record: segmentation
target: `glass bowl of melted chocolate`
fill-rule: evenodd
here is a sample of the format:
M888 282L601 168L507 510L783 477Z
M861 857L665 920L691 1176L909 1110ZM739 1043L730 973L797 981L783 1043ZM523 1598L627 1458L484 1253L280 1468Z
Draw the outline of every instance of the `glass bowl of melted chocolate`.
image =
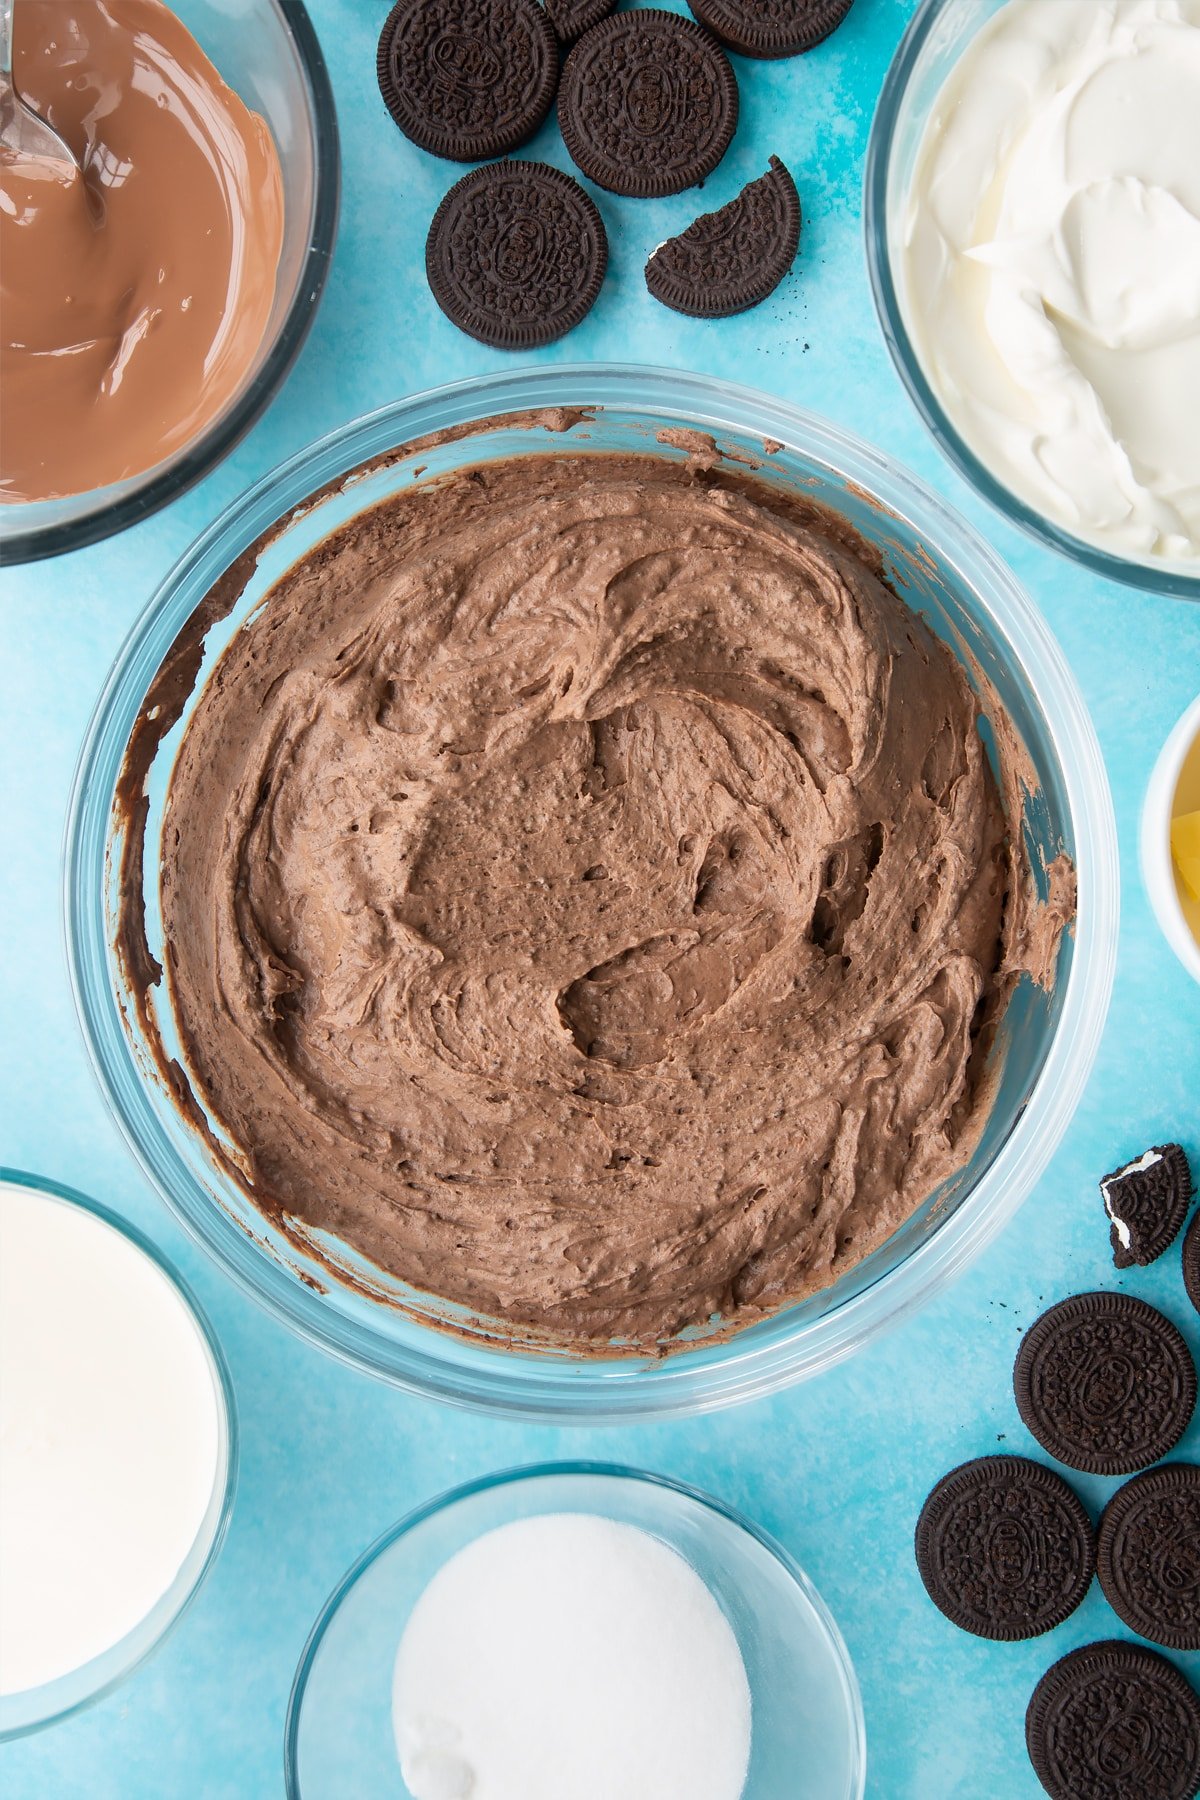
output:
M310 1340L397 1383L470 1405L569 1420L697 1410L764 1393L843 1357L956 1275L1028 1197L1070 1120L1099 1042L1113 972L1118 884L1111 805L1093 729L1056 643L1006 568L958 516L878 452L790 406L692 374L592 366L505 373L403 401L324 438L250 492L185 555L132 633L102 696L81 759L67 840L68 941L78 1007L101 1083L138 1160L180 1217L236 1279Z
M0 444L0 550L6 563L39 558L82 547L140 520L199 480L228 453L265 409L299 354L322 292L336 232L340 164L332 88L311 23L300 0L170 0L23 0L14 13L14 82L23 100L61 135L75 163L5 157L0 165L0 368L6 422Z

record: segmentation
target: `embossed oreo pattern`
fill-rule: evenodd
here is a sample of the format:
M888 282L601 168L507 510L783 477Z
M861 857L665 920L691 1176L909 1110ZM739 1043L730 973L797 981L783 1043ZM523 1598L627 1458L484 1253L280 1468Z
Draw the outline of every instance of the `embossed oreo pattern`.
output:
M769 172L751 183L726 207L700 216L680 235L667 241L653 254L645 268L646 283L653 297L675 310L697 317L729 316L760 303L776 288L790 270L798 247L801 224L800 202L791 175L779 159L771 156Z
M450 160L473 161L500 155L526 142L545 118L553 100L558 78L558 47L550 22L537 0L397 0L383 27L378 46L377 73L381 94L396 125L419 147Z
M1032 1695L1026 1718L1026 1745L1035 1771L1052 1800L1193 1800L1200 1782L1200 1700L1181 1672L1156 1652L1124 1642L1108 1641L1083 1647L1065 1656L1046 1673Z
M747 56L770 59L795 55L809 50L829 36L845 19L854 0L687 0L693 15L731 48Z
M1186 1233L1183 1248L1183 1271L1185 1286L1194 1309L1200 1314L1200 1213L1196 1214Z
M545 9L557 36L563 43L571 43L616 10L617 0L544 0Z
M732 68L720 47L697 24L674 13L644 9L609 17L583 36L567 56L560 83L558 115L564 142L574 161L590 179L612 192L633 197L656 197L683 191L708 175L718 165L737 127L738 91Z
M1098 1563L1100 1581L1108 1601L1124 1622L1142 1636L1177 1651L1200 1650L1200 1465L1179 1463L1162 1465L1130 1481L1113 1496L1103 1514L1099 1532Z
M978 1636L1001 1641L1015 1641L1041 1635L1065 1620L1083 1600L1094 1570L1094 1538L1087 1512L1066 1482L1052 1470L1025 1458L996 1456L966 1463L942 1479L927 1498L916 1527L915 1549L918 1568L932 1601L955 1625Z
M1075 1468L1098 1474L1131 1474L1158 1460L1174 1447L1189 1422L1196 1400L1196 1372L1186 1345L1170 1321L1147 1304L1125 1293L1097 1292L1073 1297L1049 1309L1031 1328L1020 1347L1014 1371L1014 1385L1019 1414L1038 1441L1059 1460Z
M1179 1144L1155 1145L1150 1153L1159 1159L1147 1167L1123 1175L1118 1170L1103 1177L1101 1192L1106 1195L1106 1206L1126 1230L1130 1242L1125 1244L1115 1219L1109 1226L1115 1267L1122 1269L1135 1264L1145 1266L1157 1259L1175 1239L1186 1218L1193 1190L1191 1171L1185 1152Z
M546 164L508 160L465 175L446 195L432 222L426 248L427 277L437 302L452 321L467 333L498 348L527 348L545 344L565 334L585 316L599 292L607 265L607 244L603 224L594 203L571 176Z

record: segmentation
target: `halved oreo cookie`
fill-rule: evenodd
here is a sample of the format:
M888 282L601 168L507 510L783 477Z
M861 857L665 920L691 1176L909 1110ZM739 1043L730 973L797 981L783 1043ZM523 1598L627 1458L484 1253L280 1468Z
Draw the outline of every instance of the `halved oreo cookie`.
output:
M479 161L511 151L528 140L546 117L557 89L559 50L548 17L536 0L397 0L382 29L377 52L377 74L381 95L396 125L419 147L441 157L461 161Z
M1183 1273L1186 1290L1194 1308L1200 1314L1200 1213L1197 1213L1186 1233L1183 1248Z
M1174 1447L1189 1423L1196 1402L1196 1372L1184 1340L1168 1319L1144 1302L1125 1293L1097 1292L1076 1296L1048 1309L1026 1334L1015 1362L1014 1385L1018 1409L1029 1430L1052 1455L1074 1468L1098 1474L1132 1474L1160 1459Z
M795 185L783 162L772 155L768 173L747 185L733 201L717 211L700 215L684 232L660 245L645 265L645 279L651 295L670 308L695 317L727 317L759 304L781 283L795 259L801 228L801 208Z
M687 0L695 17L732 49L752 58L771 59L792 56L809 50L829 36L845 19L854 0Z
M647 198L680 192L702 180L717 166L733 137L738 117L738 85L728 58L704 29L677 14L655 9L640 9L606 18L578 41L566 59L559 86L558 117L564 141L573 160L592 181L616 194Z
M485 166L463 177L445 196L432 221L426 248L427 278L438 305L462 331L496 348L523 349L544 345L565 334L583 319L598 296L607 265L607 240L601 216L590 197L570 175L549 165L523 161L505 161Z
M941 1480L926 1499L916 1527L915 1548L918 1569L932 1601L955 1625L980 1637L1001 1641L1027 1640L1053 1629L1073 1612L1086 1594L1095 1566L1093 1530L1086 1510L1059 1474L1026 1458L993 1455L962 1465Z
M1183 1147L1173 1143L1154 1147L1101 1180L1100 1188L1109 1222L1114 1264L1119 1269L1151 1263L1167 1249L1185 1222L1193 1191L1192 1175Z
M1034 1770L1052 1800L1193 1800L1200 1785L1200 1699L1184 1676L1166 1659L1149 1649L1120 1641L1104 1641L1075 1650L1053 1665L1035 1689L1026 1714L1026 1744Z
M544 0L545 9L555 33L561 42L570 44L616 10L617 0Z
M1161 1465L1124 1484L1109 1502L1100 1520L1098 1552L1098 1569L1101 1587L1113 1608L1129 1628L1159 1644L1180 1651L1200 1651L1200 1465L1179 1463Z

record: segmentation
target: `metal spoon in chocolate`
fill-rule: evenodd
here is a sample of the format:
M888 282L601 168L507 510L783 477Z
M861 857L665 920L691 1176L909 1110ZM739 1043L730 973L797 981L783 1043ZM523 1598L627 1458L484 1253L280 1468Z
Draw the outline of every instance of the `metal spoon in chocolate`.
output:
M0 153L12 159L50 165L38 171L47 178L70 182L80 172L78 163L67 145L54 129L27 104L16 89L13 74L13 20L14 0L0 0Z

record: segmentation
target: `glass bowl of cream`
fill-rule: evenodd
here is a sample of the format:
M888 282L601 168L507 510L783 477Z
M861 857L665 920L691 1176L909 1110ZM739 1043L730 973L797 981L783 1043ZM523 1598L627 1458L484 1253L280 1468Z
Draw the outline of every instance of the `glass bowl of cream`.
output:
M592 365L498 373L397 402L318 441L224 512L171 574L134 629L106 684L80 757L65 855L69 958L84 1035L109 1104L148 1177L229 1274L308 1340L374 1374L451 1402L530 1417L596 1421L705 1410L769 1392L846 1356L954 1277L1030 1195L1082 1094L1106 1013L1116 945L1117 864L1111 806L1100 753L1080 695L1039 613L985 543L950 509L885 457L826 422L753 392L683 372ZM514 1307L448 1311L435 1285L402 1280L337 1222L297 1227L295 1209L268 1217L224 1155L237 1138L209 1128L185 1074L196 1053L180 1040L171 994L160 984L170 956L160 877L181 811L170 795L181 742L223 656L261 625L274 631L271 597L282 578L348 528L350 542L379 509L437 506L447 493L479 492L480 472L526 459L574 495L573 456L618 460L633 452L690 484L698 462L720 463L711 480L748 478L827 509L876 548L893 591L951 649L998 730L1025 747L1019 838L1044 897L1058 859L1068 857L1079 885L1074 925L1060 935L1050 984L1023 975L1009 991L989 1057L989 1107L971 1152L891 1234L822 1287L728 1331L701 1325L677 1336L668 1354L616 1342L607 1330L578 1353L513 1324ZM578 1143L566 1128L509 1138L511 1156ZM319 1191L332 1194L355 1150L340 1132ZM530 1269L554 1279L567 1267L530 1240ZM502 1254L506 1211L486 1208L489 1253ZM607 905L604 887L585 874L571 893ZM377 697L389 722L402 689L395 684ZM502 866L507 847L491 839L483 867ZM487 819L446 841L473 842L491 829ZM456 889L466 907L481 882L476 873ZM514 1183L514 1211L541 1190ZM564 1179L566 1194L585 1194L587 1175ZM348 1192L369 1197L379 1190L355 1176ZM627 1235L611 1226L611 1251L623 1255ZM600 1180L622 1177L621 1159L607 1161ZM645 1257L616 1291L628 1298ZM552 690L521 678L533 701ZM392 1271L416 1268L407 1246ZM175 891L209 893L203 877ZM238 1079L238 1093L258 1093L253 1077ZM439 916L466 916L451 898ZM538 594L523 577L514 593Z
M0 1168L0 1421L4 1466L0 1519L0 1741L33 1732L101 1698L142 1663L179 1621L217 1561L232 1513L238 1464L237 1418L229 1370L211 1326L179 1274L142 1234L102 1205L38 1176Z
M46 180L44 171L9 162L0 177L1 347L6 421L0 448L0 556L8 563L79 549L142 519L194 484L230 451L264 410L290 370L315 316L332 254L338 214L340 157L332 88L315 32L301 0L117 0L108 8L67 0L27 0L15 8L14 73L18 91L61 132L84 172L67 183Z
M904 35L882 89L868 151L865 192L866 251L878 315L892 358L921 416L952 464L981 494L1023 530L1107 578L1181 597L1200 599L1200 264L1200 4L1185 0L923 0Z
M844 1641L824 1602L787 1550L719 1501L664 1477L606 1464L566 1463L512 1470L457 1489L410 1514L363 1554L330 1597L310 1635L293 1685L285 1737L285 1777L288 1800L338 1800L345 1795L441 1800L478 1791L505 1800L583 1800L642 1794L661 1800L771 1800L792 1791L800 1770L808 1800L860 1800L865 1788L866 1740L859 1686Z

